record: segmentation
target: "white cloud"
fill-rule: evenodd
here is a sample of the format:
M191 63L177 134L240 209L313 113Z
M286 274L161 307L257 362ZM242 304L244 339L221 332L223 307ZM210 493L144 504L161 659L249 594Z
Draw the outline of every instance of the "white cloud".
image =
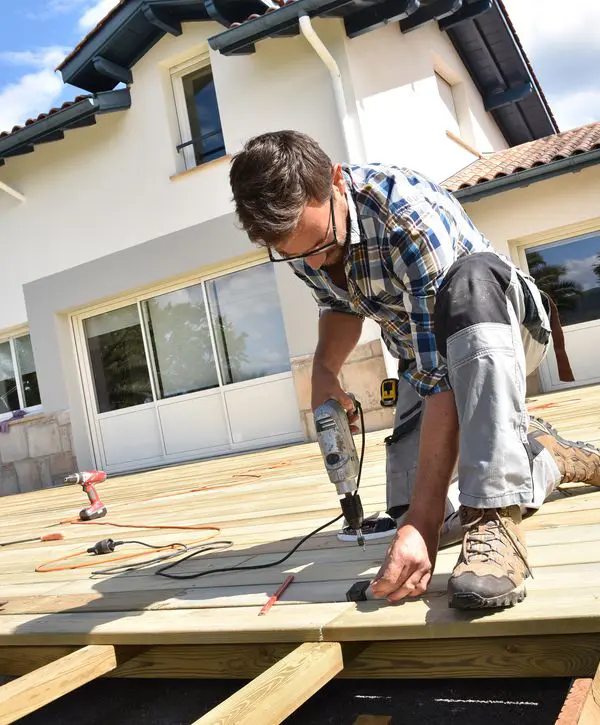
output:
M594 121L600 121L600 90L597 79L597 69L600 64L600 44L598 40L598 28L600 24L600 3L596 0L571 0L565 13L564 0L504 0L509 14L562 130Z
M581 285L584 290L595 288L598 284L598 278L593 270L594 265L598 264L598 255L592 255L587 258L570 260L565 263L566 275L570 281L574 281Z
M52 46L30 51L32 50L20 51L4 51L0 52L0 63L4 63L17 66L31 67L43 70L43 69L54 68L60 63L67 53L67 49L59 46Z
M21 124L28 118L46 110L60 97L64 87L60 76L54 72L54 68L61 61L65 54L65 49L54 46L31 51L0 52L0 63L9 64L31 69L33 72L26 73L13 83L7 85L0 89L0 131L10 130L14 125Z
M119 0L100 0L87 9L79 19L78 26L81 31L88 31L100 22L114 6L118 4Z

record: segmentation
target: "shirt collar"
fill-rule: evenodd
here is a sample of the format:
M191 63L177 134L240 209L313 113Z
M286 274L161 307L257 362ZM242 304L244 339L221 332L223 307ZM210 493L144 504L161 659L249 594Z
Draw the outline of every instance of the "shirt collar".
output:
M360 229L358 221L358 211L351 190L353 186L353 180L350 171L344 168L344 173L346 181L346 198L348 206L350 227L349 242L350 246L359 244L361 240Z

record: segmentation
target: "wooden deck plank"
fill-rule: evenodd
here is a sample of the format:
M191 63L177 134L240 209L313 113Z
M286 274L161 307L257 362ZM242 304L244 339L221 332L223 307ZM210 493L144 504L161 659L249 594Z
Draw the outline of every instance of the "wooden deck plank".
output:
M429 593L419 600L396 607L379 604L354 605L344 601L346 591L356 579L369 578L379 569L387 544L369 545L366 552L336 540L337 523L308 543L288 561L271 569L215 575L196 580L170 581L148 572L91 578L89 569L43 574L33 572L41 561L86 548L101 538L139 539L153 543L200 538L202 532L144 530L139 524L210 524L222 527L217 539L232 539L233 549L185 563L177 570L182 573L237 564L263 564L288 551L304 534L340 512L334 488L327 478L316 443L193 463L108 479L99 489L109 509L108 520L133 524L130 529L100 524L78 525L58 523L75 515L85 501L78 486L64 487L4 498L0 510L1 540L60 530L66 540L47 544L36 543L0 549L0 599L8 602L0 610L0 641L3 645L146 644L271 642L276 644L337 639L412 639L526 636L543 633L597 633L600 625L600 489L574 485L572 497L556 496L524 524L535 578L528 583L528 599L513 610L468 618L447 608L445 586L457 553L456 546L440 553ZM557 426L561 433L600 442L600 386L531 399L530 408ZM385 497L385 431L369 433L361 493L367 513L383 508ZM256 617L259 606L287 573L295 573L295 581L267 617ZM99 569L107 562L97 557Z

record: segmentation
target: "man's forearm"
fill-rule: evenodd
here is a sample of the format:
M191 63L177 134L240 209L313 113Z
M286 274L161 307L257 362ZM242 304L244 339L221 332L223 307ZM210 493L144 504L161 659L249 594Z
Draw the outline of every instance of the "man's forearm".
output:
M458 422L453 391L448 391L433 395L426 400L420 436L418 461L414 491L407 519L417 527L421 524L441 524L444 516L447 492L458 455Z
M346 360L358 342L361 334L363 322L361 317L331 310L328 310L319 317L319 339L313 362L315 368L321 367L337 376Z

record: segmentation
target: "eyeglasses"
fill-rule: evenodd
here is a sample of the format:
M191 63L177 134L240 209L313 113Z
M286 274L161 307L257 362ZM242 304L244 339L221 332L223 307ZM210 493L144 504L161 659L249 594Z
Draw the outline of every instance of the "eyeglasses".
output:
M308 258L317 255L327 250L339 246L334 214L333 195L330 195L330 223L325 234L326 238L331 226L333 233L333 240L316 247L309 251L301 254L292 255L288 255L275 249L268 247L268 251L269 257L272 262L286 262L291 260Z

